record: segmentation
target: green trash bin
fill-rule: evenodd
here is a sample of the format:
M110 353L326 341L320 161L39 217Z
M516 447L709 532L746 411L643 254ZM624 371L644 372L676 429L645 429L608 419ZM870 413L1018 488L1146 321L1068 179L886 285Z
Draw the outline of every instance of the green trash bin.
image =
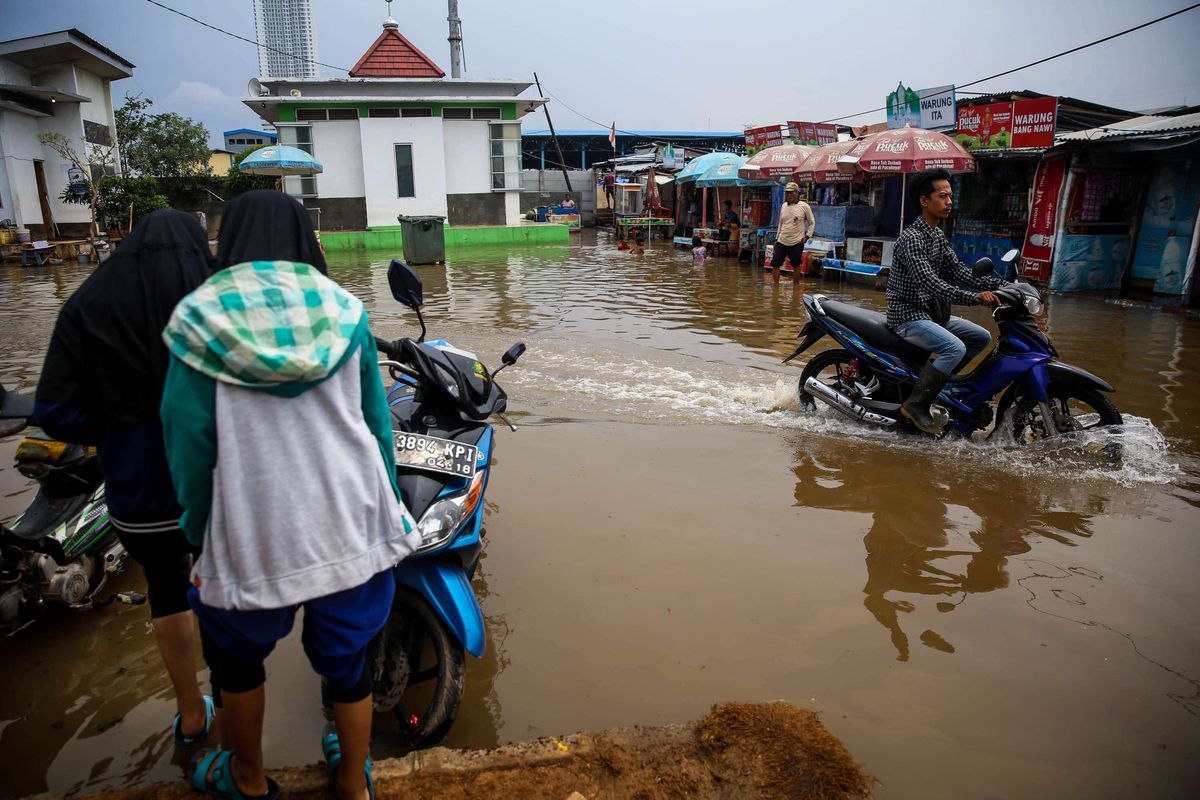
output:
M404 260L411 265L445 263L444 216L411 216L399 215L397 220L401 223Z

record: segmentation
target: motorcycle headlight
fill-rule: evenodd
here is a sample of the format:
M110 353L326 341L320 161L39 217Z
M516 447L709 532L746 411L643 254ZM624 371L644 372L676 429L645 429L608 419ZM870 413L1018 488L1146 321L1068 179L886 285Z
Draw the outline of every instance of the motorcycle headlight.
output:
M1023 296L1023 302L1027 311L1033 315L1037 315L1041 313L1043 309L1043 304L1039 297L1031 294L1028 294Z
M437 501L429 508L418 523L417 529L422 541L415 551L419 553L435 549L450 540L459 527L477 508L482 492L484 472L477 471L466 491Z

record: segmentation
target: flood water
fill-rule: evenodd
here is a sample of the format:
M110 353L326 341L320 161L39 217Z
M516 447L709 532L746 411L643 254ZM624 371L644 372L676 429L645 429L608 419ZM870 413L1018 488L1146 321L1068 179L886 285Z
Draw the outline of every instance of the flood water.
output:
M501 427L487 504L485 556L475 584L488 625L488 653L469 664L466 698L446 744L471 748L582 729L695 720L717 702L783 700L815 710L879 783L879 798L1194 797L1200 782L1200 400L1200 319L1084 300L1050 297L1044 322L1063 358L1110 380L1126 421L1124 462L1102 462L1080 453L972 442L939 443L863 427L824 412L801 413L794 394L801 364L781 365L805 319L801 293L819 291L883 309L882 293L829 281L767 283L762 272L723 257L694 266L688 254L655 242L643 258L616 251L606 234L585 233L569 246L452 251L448 265L422 268L430 333L477 352L492 366L511 342L529 344L521 363L501 374L519 432ZM100 611L54 615L0 643L0 794L89 791L181 778L167 727L174 709L143 607L113 606ZM0 381L31 390L58 308L93 268L0 268ZM266 748L269 767L319 760L319 688L293 635L268 661ZM331 275L367 303L376 333L389 337L416 333L415 319L391 300L386 284L387 253L331 257ZM33 489L10 465L18 437L0 440L0 518L9 519L29 503ZM390 754L386 725L381 722L372 753ZM116 586L137 588L141 575L130 568ZM996 330L985 311L970 308L965 315Z

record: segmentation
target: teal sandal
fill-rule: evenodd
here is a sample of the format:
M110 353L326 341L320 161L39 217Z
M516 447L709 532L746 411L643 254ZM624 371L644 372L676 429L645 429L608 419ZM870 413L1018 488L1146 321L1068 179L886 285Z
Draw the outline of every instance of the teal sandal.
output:
M243 794L237 787L232 774L231 765L233 751L217 749L203 749L191 761L193 787L202 792L228 800L277 800L280 794L280 788L274 780L267 778L268 790L266 794L251 797Z
M336 776L337 767L342 757L338 735L336 732L325 735L321 741L322 751L326 761L328 774L332 781ZM375 788L373 779L371 758L367 757L365 765L365 770L368 793L371 800L376 800Z
M210 731L215 714L215 705L212 697L205 695L203 699L205 707L205 720L203 732L197 736L189 737L182 733L181 716L178 712L174 718L172 725L174 739L176 746L192 746L206 739Z

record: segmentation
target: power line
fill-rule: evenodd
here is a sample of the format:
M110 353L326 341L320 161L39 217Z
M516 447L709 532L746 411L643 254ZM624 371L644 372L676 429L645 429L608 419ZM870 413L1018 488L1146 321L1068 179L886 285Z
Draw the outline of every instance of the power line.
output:
M285 56L298 61L302 61L344 72L350 72L347 68L337 66L295 55L286 51L264 44L259 44L256 40L252 40L237 34L213 25L155 0L145 0L153 5L183 17L209 29L247 43Z
M1014 68L966 83L956 85L956 91L1036 66L1050 61L1112 40L1158 23L1193 10L1200 7L1200 3L1195 3L1187 7L1093 41ZM869 114L888 110L886 105L882 107L822 120L817 124L837 122ZM581 118L603 127L603 123L597 121L581 113L554 95L547 89L545 93ZM618 132L635 135L631 132L618 129ZM981 94L976 92L966 94Z
M966 83L956 85L956 89L964 88L1018 72L1091 47L1120 37L1190 11L1200 7L1200 3L1196 3L1187 7L1124 30L1096 40L1014 68ZM835 122L881 111L886 111L888 106L819 121L823 123Z

